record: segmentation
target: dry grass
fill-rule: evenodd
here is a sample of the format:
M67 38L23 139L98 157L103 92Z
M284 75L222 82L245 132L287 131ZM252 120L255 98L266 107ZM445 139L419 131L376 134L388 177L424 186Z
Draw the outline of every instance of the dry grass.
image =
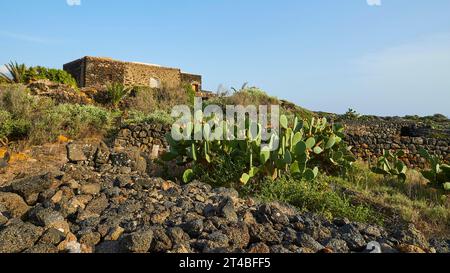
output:
M10 161L8 162L11 164L17 162L25 161L29 159L29 157L27 154L23 153L18 153L12 152ZM4 147L0 147L0 158L2 158L5 156L7 149Z
M167 112L170 112L174 106L179 105L184 105L188 104L188 96L187 91L181 88L177 89L164 88L158 89L153 89L149 87L135 87L128 98L124 102L124 107L129 110L133 110L148 114L159 110Z
M366 164L359 162L356 167L356 170L349 181L338 179L336 182L340 185L359 193L359 198L376 206L380 206L384 209L390 210L404 221L413 223L425 234L429 236L450 236L450 197L446 195L442 191L429 187L427 182L417 170L409 170L407 174L407 181L403 183L391 178L385 177L371 173Z
M47 144L40 146L33 146L25 149L20 153L13 153L13 159L5 170L0 173L0 187L5 186L14 179L34 175L40 174L44 172L56 172L60 170L63 165L67 162L66 151L66 144L61 144L55 143L53 144ZM3 149L0 153L4 153Z

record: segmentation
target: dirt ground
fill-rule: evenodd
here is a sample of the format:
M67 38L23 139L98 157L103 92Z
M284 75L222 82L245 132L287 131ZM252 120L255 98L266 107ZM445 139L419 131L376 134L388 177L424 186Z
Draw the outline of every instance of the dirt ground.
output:
M8 167L0 171L0 187L7 185L7 183L14 179L25 177L25 176L39 174L47 172L57 171L67 162L66 151L66 143L54 143L52 144L47 144L40 146L35 146L18 153L14 152L12 154L11 160ZM0 158L3 158L7 148L0 148Z

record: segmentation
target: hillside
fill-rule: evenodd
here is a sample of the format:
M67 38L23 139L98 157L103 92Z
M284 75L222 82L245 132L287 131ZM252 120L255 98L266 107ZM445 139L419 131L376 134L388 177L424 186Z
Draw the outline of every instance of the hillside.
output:
M281 105L280 136L282 144L276 151L268 152L262 148L260 139L249 139L248 127L245 141L175 141L167 136L174 121L170 114L172 107L181 104L191 105L193 96L191 89L153 89L149 87L113 85L102 88L77 88L66 83L40 79L32 82L6 83L0 86L0 155L0 232L0 252L173 252L177 253L204 252L285 253L326 252L449 252L450 201L447 182L449 154L449 120L444 116L391 118L365 117L312 112L294 104L271 96L256 87L246 88L227 95L218 95L204 102L204 106L217 105L223 109L228 105ZM433 177L428 171L435 162L440 167ZM382 249L371 249L374 244Z

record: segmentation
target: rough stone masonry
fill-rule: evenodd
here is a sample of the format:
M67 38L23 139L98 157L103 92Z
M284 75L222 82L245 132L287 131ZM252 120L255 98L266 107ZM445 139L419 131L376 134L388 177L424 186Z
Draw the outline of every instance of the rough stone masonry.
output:
M91 57L87 56L64 65L64 70L71 74L76 80L79 87L102 87L109 83L121 83L128 86L149 86L153 88L159 88L163 86L170 89L179 88L186 84L191 85L196 92L201 92L202 88L202 76L183 72L177 68L164 67L157 65L133 62L126 62L115 60L108 58Z
M424 148L432 154L439 156L446 162L450 162L450 152L449 148L450 140L450 134L447 132L436 132L428 126L423 124L398 118L379 118L374 120L347 120L343 122L346 128L347 141L349 145L353 146L352 152L359 158L375 162L378 157L382 155L383 149L395 151L402 150L406 152L405 157L401 159L410 167L414 168L418 167L421 168L425 167L425 159L421 158L418 152L420 148Z

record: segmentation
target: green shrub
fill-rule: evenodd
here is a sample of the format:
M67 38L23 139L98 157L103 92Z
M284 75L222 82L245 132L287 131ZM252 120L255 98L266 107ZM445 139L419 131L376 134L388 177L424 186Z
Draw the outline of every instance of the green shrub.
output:
M107 93L110 103L116 108L117 108L123 99L129 94L130 90L130 89L124 86L123 84L119 83L111 83L107 85Z
M32 143L43 143L55 140L58 135L64 135L73 138L80 138L88 135L103 134L109 129L112 123L111 113L101 108L92 105L60 104L48 110L39 118L35 122L33 126L32 131L29 137Z
M347 112L344 114L344 118L346 119L353 120L359 119L361 116L357 111L351 108L349 108Z
M25 87L18 85L10 85L6 87L2 87L0 94L0 108L3 112L2 117L4 121L0 126L0 130L2 135L11 139L19 139L27 136L30 132L33 118L37 116L40 112L38 108L40 99L30 95L28 91Z
M160 110L156 110L156 111L146 114L142 112L138 111L133 111L129 112L129 117L125 120L125 124L132 124L153 123L158 123L164 125L170 125L174 123L175 119L171 117L172 116L168 113Z
M360 205L353 205L349 199L333 190L324 180L318 179L314 184L303 180L298 180L288 177L282 177L275 182L266 179L262 184L257 196L265 201L281 201L292 205L304 211L309 211L319 213L330 220L337 217L343 218L347 218L353 221L364 222L375 222L380 223L380 220L371 208Z
M26 88L20 85L10 85L6 87L2 87L0 91L0 109L3 109L3 118L5 121L0 126L0 130L2 135L10 139L20 139L28 137L31 133L33 125L37 118L39 118L42 113L53 106L51 99L32 96Z
M0 139L7 137L11 134L13 129L12 126L13 124L11 115L8 111L2 110L0 110Z
M199 180L205 183L207 183L215 187L223 187L240 188L241 184L240 180L241 176L246 170L246 162L244 161L242 156L234 157L228 154L224 154L213 158L210 165L202 165L198 164L194 166L193 173L197 175Z
M77 88L77 84L76 80L72 77L72 75L65 71L64 70L48 68L40 66L35 66L37 67L30 67L26 72L26 81L29 82L37 80L46 79L56 83L59 83L69 85L75 88Z
M112 122L112 113L99 107L91 106L83 106L71 104L65 104L55 105L53 101L49 98L30 95L29 91L25 87L18 85L10 85L0 88L0 137L6 137L11 140L22 139L27 139L33 144L40 144L55 140L58 135L65 135L74 138L81 137L89 134L102 133L109 129Z
M3 73L0 73L0 82L13 83L18 83L27 84L33 81L37 80L46 79L57 83L66 84L71 86L77 89L77 83L75 79L67 72L63 70L57 69L46 68L41 66L32 67L28 68L25 64L19 64L16 62L12 62L6 65L5 65L10 75L7 75Z
M189 105L193 106L195 101L196 93L191 84L185 84L184 87L184 89L187 95Z
M38 99L35 97L31 96L28 89L21 85L9 85L1 88L0 96L0 109L8 111L11 115L13 119L20 118L32 115L36 112L33 109L36 104Z

